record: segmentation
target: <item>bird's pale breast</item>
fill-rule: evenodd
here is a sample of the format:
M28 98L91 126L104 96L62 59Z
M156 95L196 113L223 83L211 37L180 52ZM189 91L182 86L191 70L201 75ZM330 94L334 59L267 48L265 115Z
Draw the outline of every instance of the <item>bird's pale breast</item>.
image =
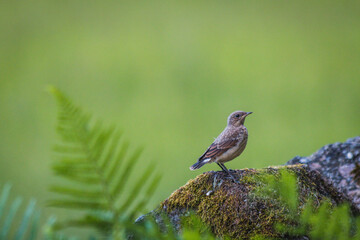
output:
M246 146L248 137L248 133L246 128L244 127L239 130L239 132L235 135L237 135L236 138L238 139L238 143L233 147L229 149L220 156L219 156L215 159L212 161L222 163L227 162L232 160L241 154L244 150Z

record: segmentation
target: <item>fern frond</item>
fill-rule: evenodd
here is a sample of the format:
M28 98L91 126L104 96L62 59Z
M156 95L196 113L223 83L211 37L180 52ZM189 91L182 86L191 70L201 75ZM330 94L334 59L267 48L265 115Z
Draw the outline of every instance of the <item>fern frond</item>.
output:
M119 170L125 156L129 148L129 142L125 141L122 145L119 152L118 152L114 158L114 161L110 161L107 159L111 159L111 157L107 158L106 157L106 161L100 168L107 172L105 172L105 175L107 179L114 179L115 175ZM106 169L105 166L108 166Z
M27 208L24 214L22 221L18 230L15 236L15 239L21 239L23 235L24 237L25 232L27 229L30 223L31 218L35 209L35 203L36 203L34 199L32 199L29 203Z
M52 200L48 202L48 205L54 207L68 208L77 209L88 209L101 210L108 207L106 203L104 202L100 202L95 200L93 201L80 201L74 200L60 199L58 200Z
M133 190L129 196L127 198L122 204L119 208L120 213L121 212L124 212L132 203L139 193L144 186L144 182L145 183L147 179L149 179L152 174L154 170L154 168L153 166L149 166L146 171L142 176L143 177L139 178L133 189Z
M130 218L134 218L136 213L140 212L144 207L153 194L153 193L157 187L161 179L161 175L156 175L152 180L150 185L148 187L143 197L135 206L132 211L131 216Z
M117 147L122 135L123 134L118 131L115 131L111 139L110 140L109 146L107 152L104 152L104 157L102 161L101 163L100 161L100 169L103 170L104 170L105 166L109 166L107 165L112 164L115 165L112 167L118 166L119 168L119 162L115 161L111 161L116 153ZM121 161L123 159L121 158L117 161ZM126 146L126 144L123 144L123 146Z
M44 240L76 240L79 238L71 237L67 237L67 236L63 234L58 232L57 224L58 226L59 224L54 216L50 216L52 217L49 217L42 230L43 230ZM95 238L89 237L89 239L91 239L95 240Z
M144 199L149 200L159 182L159 177L152 178L155 169L151 166L146 169L139 179L135 180L135 186L130 194L126 194L127 198L123 197L133 170L140 157L142 149L138 148L128 157L129 143L121 140L123 134L114 127L105 127L101 121L93 121L90 115L85 113L71 102L65 95L55 88L51 88L51 92L55 96L59 108L58 125L57 130L60 136L61 142L55 146L55 150L59 155L58 161L53 164L52 168L55 174L72 182L76 186L68 184L54 186L49 189L67 198L56 199L49 201L49 205L64 208L84 209L87 213L95 211L106 213L110 212L111 219L96 218L97 214L91 217L87 214L76 220L70 220L57 226L65 227L70 224L78 226L95 226L101 230L108 229L110 224L113 238L115 239L121 227L119 219L127 212L132 216L146 205ZM134 202L142 203L131 208ZM145 197L140 199L141 195Z
M66 178L69 180L79 183L81 183L89 185L98 185L99 181L102 181L97 177L99 176L90 176L85 173L84 174L80 174L68 172L60 172L54 171L55 174L62 177Z
M102 191L100 190L94 190L90 191L81 189L72 188L68 188L61 186L55 186L55 185L50 187L50 191L54 192L59 194L66 195L76 198L82 198L89 199L98 198L98 196L102 194Z
M38 231L40 227L39 224L40 212L36 208L36 200L31 200L26 208L23 213L19 212L22 201L20 197L15 198L10 204L6 204L9 199L10 194L11 186L10 184L5 184L3 188L2 192L0 196L0 219L4 219L3 220L0 226L0 239L13 239L18 240L25 239L31 240L36 239ZM18 219L21 214L20 222L14 220Z
M28 239L31 240L36 239L40 226L39 228L40 216L41 215L40 211L35 211L33 218L33 221L31 223L30 231Z
M21 204L22 200L20 197L17 197L13 203L11 204L8 215L7 215L3 224L2 229L0 233L0 239L6 239L7 237L13 222L15 216Z
M11 188L11 185L7 183L7 184L4 185L0 199L0 217L2 216L4 209L6 205L7 200L9 196Z
M125 184L130 175L132 170L137 162L142 152L142 149L138 148L128 161L125 167L124 168L124 172L123 170L122 175L120 175L115 186L111 191L111 195L115 197L118 197L122 192L125 186Z

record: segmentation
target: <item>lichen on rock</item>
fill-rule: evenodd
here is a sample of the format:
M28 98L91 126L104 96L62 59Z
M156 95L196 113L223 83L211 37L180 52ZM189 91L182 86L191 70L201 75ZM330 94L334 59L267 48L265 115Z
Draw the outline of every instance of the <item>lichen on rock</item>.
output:
M300 157L298 156L287 162L287 164L296 164L300 163L305 164L312 170L315 170L319 172L325 180L335 186L339 191L343 193L348 197L360 208L360 171L357 167L360 163L360 136L346 140L348 141L341 143L339 142L327 145L318 150L318 151L307 157Z

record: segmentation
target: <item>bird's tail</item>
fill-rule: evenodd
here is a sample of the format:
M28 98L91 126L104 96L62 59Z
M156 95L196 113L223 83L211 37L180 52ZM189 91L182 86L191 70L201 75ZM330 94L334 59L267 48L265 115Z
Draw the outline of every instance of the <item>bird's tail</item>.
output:
M198 162L194 164L190 167L190 171L191 169L192 171L200 168L205 164L208 162L201 161L203 162Z

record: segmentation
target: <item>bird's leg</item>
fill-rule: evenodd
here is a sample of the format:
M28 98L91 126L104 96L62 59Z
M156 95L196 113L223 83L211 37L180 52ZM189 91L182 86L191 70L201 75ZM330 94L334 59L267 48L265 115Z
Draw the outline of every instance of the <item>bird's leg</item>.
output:
M226 167L221 164L221 163L217 163L220 168L225 172L228 172L226 168L223 167Z
M225 166L223 163L217 163L221 168L224 172L225 172L232 178L235 183L239 183L239 181L235 179L235 178L229 171Z

